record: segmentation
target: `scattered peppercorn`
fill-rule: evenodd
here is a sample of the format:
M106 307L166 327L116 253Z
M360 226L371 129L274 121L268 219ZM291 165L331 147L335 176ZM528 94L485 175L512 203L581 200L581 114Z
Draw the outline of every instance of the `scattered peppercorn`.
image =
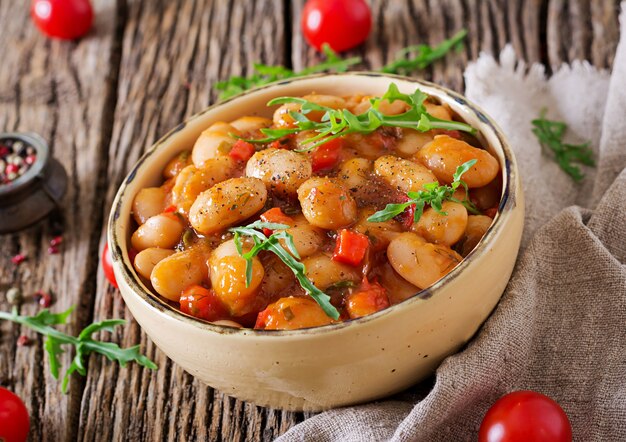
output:
M21 254L17 254L11 258L11 260L14 264L18 265L25 261L27 257L25 255Z
M17 341L17 345L20 346L26 346L30 345L31 342L27 335L20 335Z
M11 183L16 180L26 172L36 161L37 157L35 148L26 144L23 140L9 139L4 139L0 145L0 185L6 185Z
M23 301L23 297L22 293L20 289L16 287L10 287L6 293L6 298L9 304L13 306L17 306L21 305Z
M47 308L51 305L52 301L52 299L51 295L41 290L38 290L33 296L33 297L37 303L38 302L42 307Z

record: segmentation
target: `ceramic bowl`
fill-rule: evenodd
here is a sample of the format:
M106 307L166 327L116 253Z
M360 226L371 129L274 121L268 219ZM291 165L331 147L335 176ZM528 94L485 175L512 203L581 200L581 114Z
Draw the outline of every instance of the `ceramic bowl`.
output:
M524 204L516 161L500 129L484 112L461 96L434 84L402 77L369 73L349 73L298 78L268 85L206 109L175 128L161 139L139 160L121 186L114 201L108 227L109 246L112 252L114 270L123 298L140 326L163 352L193 376L227 394L259 405L291 410L320 410L379 399L405 389L433 372L445 357L459 350L476 332L498 302L510 277L518 252L524 219ZM272 110L265 106L271 98L288 95L300 96L312 92L341 95L360 94L383 95L391 82L395 82L402 93L411 93L417 88L449 105L456 114L479 131L479 138L499 160L503 174L503 193L495 221L476 248L451 272L431 287L418 293L412 298L370 316L329 326L291 331L259 331L218 326L185 315L151 292L141 281L133 269L127 253L131 232L131 206L134 197L141 188L160 185L162 169L174 155L193 146L195 140L203 130L216 121L229 121L243 115L271 116Z

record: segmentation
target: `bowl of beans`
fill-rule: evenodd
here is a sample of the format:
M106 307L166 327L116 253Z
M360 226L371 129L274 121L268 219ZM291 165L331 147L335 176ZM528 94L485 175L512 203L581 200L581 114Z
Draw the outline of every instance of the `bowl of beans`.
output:
M261 405L293 410L319 410L374 400L401 391L432 373L445 357L459 350L476 332L501 297L515 263L523 227L524 203L515 158L499 128L484 112L458 94L431 83L383 74L352 73L304 77L265 86L199 112L164 136L137 163L119 189L113 205L108 228L114 270L123 298L139 324L161 350L192 375L229 395Z

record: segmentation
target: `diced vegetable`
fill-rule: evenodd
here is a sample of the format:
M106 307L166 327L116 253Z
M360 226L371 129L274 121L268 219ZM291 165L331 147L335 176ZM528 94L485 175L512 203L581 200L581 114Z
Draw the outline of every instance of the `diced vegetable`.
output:
M366 253L369 246L369 240L367 236L363 234L351 231L343 228L338 234L337 238L336 247L332 259L336 261L355 266L360 264L365 256Z
M346 296L346 310L351 319L357 318L371 314L389 307L390 303L385 288L376 282L370 283L365 277L358 291L352 293Z
M311 154L312 160L312 168L313 172L319 172L319 171L331 169L338 163L340 154L344 143L342 139L336 138L325 143L317 147L315 151Z
M290 226L294 224L294 220L290 217L282 212L282 209L278 207L275 207L263 213L260 217L262 221L270 223L290 225ZM270 229L264 227L263 232L266 236L269 236L274 232Z
M228 313L220 300L213 291L198 285L192 285L184 291L180 298L180 307L181 311L192 316L209 321L213 321L226 318L228 317Z
M246 141L239 139L234 144L229 152L229 156L234 159L240 161L246 161L252 157L255 152L254 146L250 143Z

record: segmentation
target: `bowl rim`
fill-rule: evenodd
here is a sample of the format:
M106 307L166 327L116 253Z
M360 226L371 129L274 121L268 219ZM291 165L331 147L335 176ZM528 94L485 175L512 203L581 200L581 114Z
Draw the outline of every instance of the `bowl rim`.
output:
M485 251L503 227L503 223L510 211L516 207L516 186L520 180L516 158L501 129L485 111L462 95L443 86L421 79L392 74L365 71L327 74L323 73L291 78L277 81L251 89L225 100L217 102L194 114L168 132L158 140L138 159L122 182L113 201L107 227L108 243L115 269L119 269L115 277L122 276L133 295L139 297L154 313L167 316L211 333L247 336L246 339L251 339L249 335L260 337L291 337L335 333L349 326L353 327L381 318L409 305L426 301L463 272L467 266ZM450 272L431 286L400 302L385 309L366 316L321 326L291 330L259 330L251 328L240 328L212 323L186 314L172 306L145 287L136 274L126 262L125 257L117 238L117 225L126 189L146 160L157 151L167 139L181 130L190 122L227 103L267 89L312 79L346 77L351 76L384 78L412 83L419 87L423 85L449 97L474 114L481 123L491 131L500 144L504 160L503 175L503 191L494 220L474 249ZM485 133L484 127L477 132Z

